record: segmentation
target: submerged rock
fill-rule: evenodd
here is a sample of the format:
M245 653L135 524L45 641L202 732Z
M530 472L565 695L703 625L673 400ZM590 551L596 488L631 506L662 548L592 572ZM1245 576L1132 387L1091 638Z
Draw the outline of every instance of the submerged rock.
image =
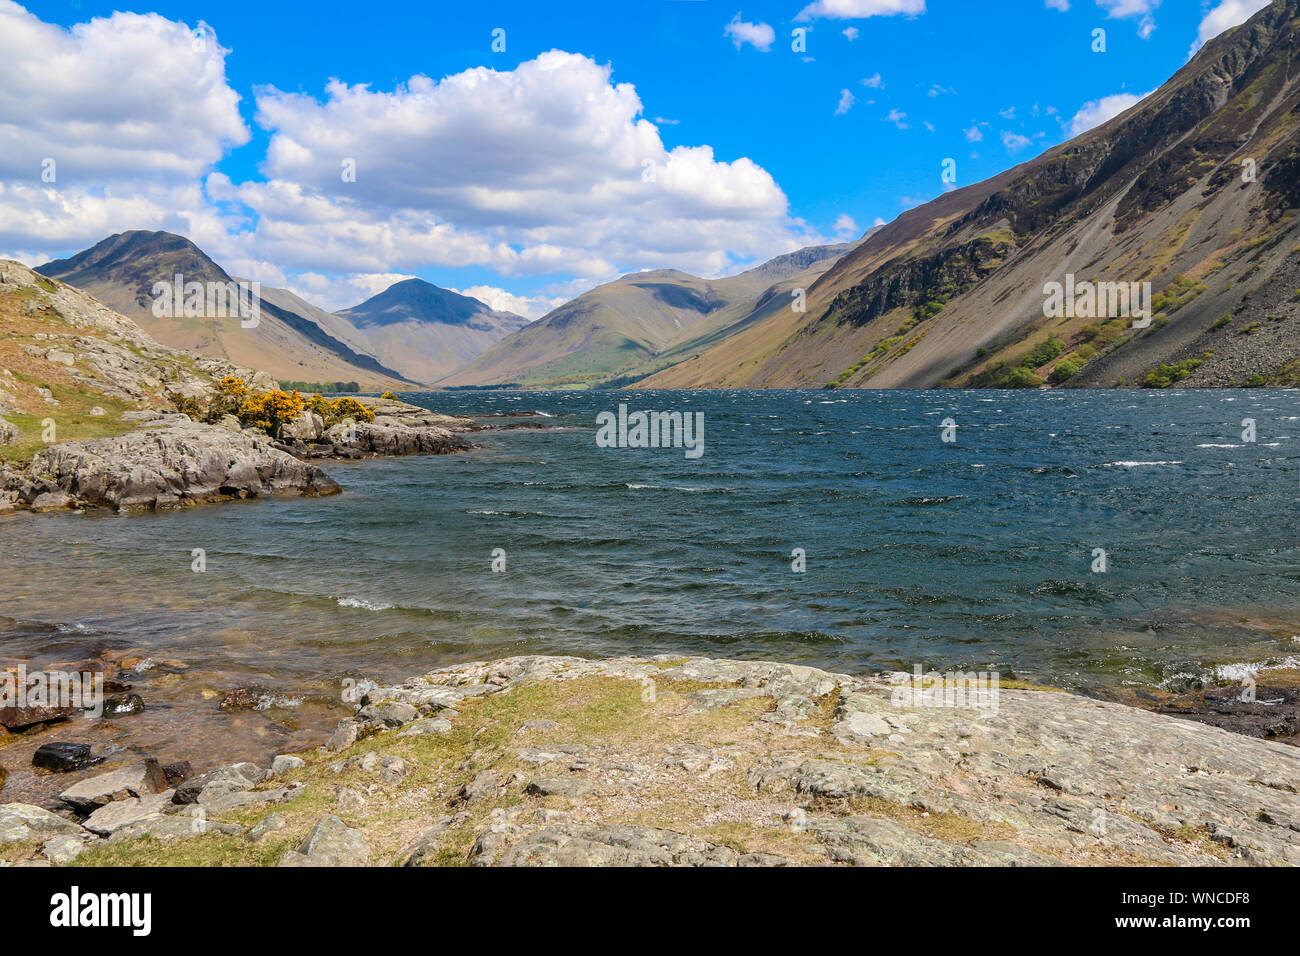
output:
M33 755L32 765L56 772L69 772L88 768L102 762L106 758L93 756L91 745L69 742L52 742L40 746Z

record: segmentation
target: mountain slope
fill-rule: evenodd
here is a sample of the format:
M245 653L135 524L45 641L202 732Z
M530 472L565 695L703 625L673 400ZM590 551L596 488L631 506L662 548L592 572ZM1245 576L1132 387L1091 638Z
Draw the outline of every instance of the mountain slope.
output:
M634 273L600 286L576 298L500 342L454 374L437 383L443 386L475 386L516 383L532 386L580 384L593 385L644 375L679 357L702 349L748 317L758 305L784 295L784 303L790 303L789 288L811 283L852 245L810 247L784 255L737 275L709 281L673 269Z
M833 266L810 289L806 316L782 309L704 352L637 383L645 387L928 387L936 385L1024 385L1046 380L1077 385L1152 384L1224 385L1292 381L1300 351L1300 260L1296 208L1300 202L1300 0L1278 0L1247 23L1210 42L1163 87L1114 120L992 179L948 194L902 215ZM1080 281L1151 282L1154 320L1146 330L1133 329L1127 316L1046 317L1046 283L1065 283L1069 275ZM1246 159L1254 160L1255 181L1243 181Z
M333 326L322 324L345 340L362 340L381 361L417 381L432 382L454 371L506 336L528 325L530 321L513 313L496 311L477 299L446 290L416 277L396 283L377 295L354 307L335 314Z
M297 298L281 290L263 290L257 327L244 329L237 315L224 317L160 317L153 314L155 283L171 283L178 273L186 282L231 283L233 279L187 238L165 232L130 231L114 235L74 256L44 264L36 271L84 290L135 322L160 343L217 357L269 373L276 378L303 381L356 381L370 388L403 387L403 377L364 352L337 339L287 304Z

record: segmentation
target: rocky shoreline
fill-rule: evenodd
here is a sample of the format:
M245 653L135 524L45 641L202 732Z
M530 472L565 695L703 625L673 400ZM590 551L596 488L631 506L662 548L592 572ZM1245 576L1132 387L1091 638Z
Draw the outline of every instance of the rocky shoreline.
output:
M252 428L241 428L235 420L220 424L197 423L184 414L155 411L126 412L139 424L137 429L115 437L50 445L38 452L25 467L0 466L0 512L18 508L40 511L101 507L123 512L163 510L205 502L284 494L313 496L337 494L343 489L313 461L467 451L475 446L463 434L482 429L471 420L438 414L400 401L359 397L358 401L374 411L374 421L325 428L320 418L307 411L276 440Z
M1300 749L1152 712L1043 689L1000 689L995 707L943 707L898 693L899 674L858 677L789 664L663 657L590 660L567 657L521 657L442 668L390 687L360 687L354 711L319 749L277 756L265 767L243 762L198 774L139 755L68 773L70 784L49 807L0 805L0 859L14 865L820 865L1300 865Z

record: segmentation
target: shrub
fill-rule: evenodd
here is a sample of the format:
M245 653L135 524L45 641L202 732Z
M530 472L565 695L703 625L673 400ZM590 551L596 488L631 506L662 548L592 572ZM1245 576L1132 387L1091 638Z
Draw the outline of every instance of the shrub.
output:
M1261 374L1257 373L1250 376L1250 378L1245 382L1246 387L1261 387L1266 385L1266 378Z
M1173 364L1162 364L1147 374L1142 383L1143 388L1165 388L1186 378L1202 364L1204 360L1194 359L1189 359Z
M1028 367L1023 366L1012 369L1002 381L1002 387L1011 389L1036 387L1044 383L1044 379L1037 375Z
M373 422L375 418L374 412L353 398L345 396L337 399L330 403L332 424L349 418L358 422Z
M1053 369L1049 377L1050 382L1058 384L1067 381L1075 375L1082 367L1083 363L1074 358L1066 358L1059 362Z
M380 397L386 400L399 400L397 395L390 391L384 391Z
M1064 341L1056 335L1051 335L1045 342L1041 343L1023 357L1020 363L1021 367L1031 369L1040 367L1054 359L1064 351Z
M238 417L243 424L263 429L273 436L277 435L282 425L296 420L305 407L305 403L297 389L289 393L276 389L268 392L249 395L240 406Z
M1230 324L1233 320L1233 316L1229 313L1225 313L1224 315L1215 321L1211 327L1212 332L1219 330Z

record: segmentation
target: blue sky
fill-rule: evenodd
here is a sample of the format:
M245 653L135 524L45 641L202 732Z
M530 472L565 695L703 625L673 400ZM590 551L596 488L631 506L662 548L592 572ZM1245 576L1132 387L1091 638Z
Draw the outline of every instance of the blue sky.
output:
M644 0L626 3L328 4L231 2L0 2L0 16L23 29L0 29L0 98L0 205L0 253L32 261L67 254L123 228L168 228L188 234L233 272L288 286L330 308L346 307L401 276L416 275L537 316L554 303L626 271L671 266L713 276L807 243L848 238L940 193L943 160L955 159L958 186L985 179L1114 114L1184 66L1198 38L1245 19L1264 0L1006 0L836 0L724 3L713 0ZM60 159L57 182L40 181L40 162ZM186 50L188 35L202 24L203 49ZM339 168L354 158L356 182L344 182ZM33 48L51 55L20 73ZM1105 29L1105 52L1093 52L1095 29ZM51 77L34 86L33 69Z

